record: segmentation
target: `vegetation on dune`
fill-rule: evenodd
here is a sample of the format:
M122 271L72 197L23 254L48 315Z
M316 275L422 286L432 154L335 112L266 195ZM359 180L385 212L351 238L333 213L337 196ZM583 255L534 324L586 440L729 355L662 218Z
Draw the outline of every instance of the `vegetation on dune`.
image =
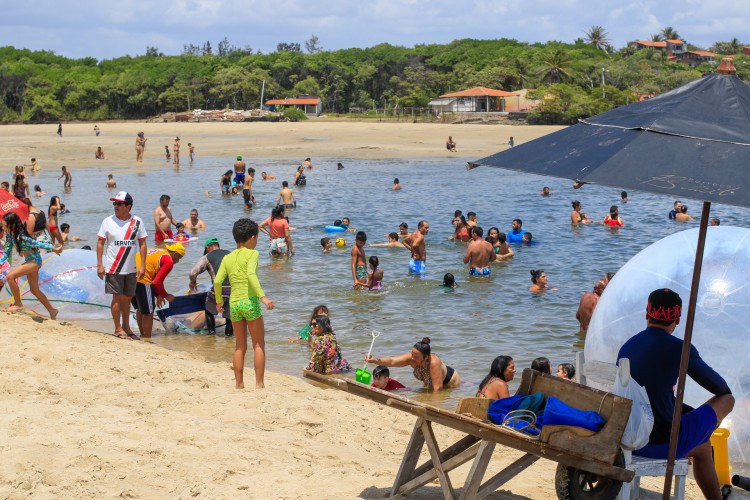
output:
M134 119L195 109L259 109L262 89L265 81L264 99L285 98L303 94L321 95L325 113L347 113L351 109L424 107L438 95L478 86L507 90L532 89L542 103L529 117L535 122L566 123L630 102L640 94L663 93L714 68L709 63L696 68L668 60L664 52L652 49L636 50L629 48L613 50L604 27L594 25L576 43L524 43L510 39L488 40L462 39L445 45L425 44L409 48L384 44L364 49L324 50L315 35L304 44L305 52L299 43L280 43L276 51L266 54L232 46L226 38L218 43L216 52L209 41L202 46L186 44L180 56L166 56L155 47L147 47L145 54L98 61L94 58L72 59L44 51L0 47L0 121L28 121ZM710 48L720 54L738 54L743 45L735 38L728 42L717 42ZM749 57L735 56L739 78L750 80ZM680 37L674 29L669 26L653 38L663 39Z

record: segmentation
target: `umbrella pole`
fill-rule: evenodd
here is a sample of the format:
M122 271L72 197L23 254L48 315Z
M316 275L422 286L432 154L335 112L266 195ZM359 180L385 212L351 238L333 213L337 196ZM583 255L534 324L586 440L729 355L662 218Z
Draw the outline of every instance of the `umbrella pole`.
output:
M679 434L686 377L689 360L696 306L704 252L711 203L704 200L701 218L692 280L683 343L676 395L675 408L673 416L670 442L663 494L663 500L669 500L671 492L676 450Z

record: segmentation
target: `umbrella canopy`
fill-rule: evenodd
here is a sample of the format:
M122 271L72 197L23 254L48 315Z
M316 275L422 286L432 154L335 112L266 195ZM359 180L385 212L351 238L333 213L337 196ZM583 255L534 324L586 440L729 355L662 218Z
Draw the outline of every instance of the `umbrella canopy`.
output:
M0 189L0 218L9 212L15 212L24 222L28 217L28 206L19 200L13 195L4 189Z
M636 189L658 193L691 197L738 206L750 206L750 87L735 76L712 73L655 98L612 110L559 131L477 161L474 165L497 167L618 187L624 189Z

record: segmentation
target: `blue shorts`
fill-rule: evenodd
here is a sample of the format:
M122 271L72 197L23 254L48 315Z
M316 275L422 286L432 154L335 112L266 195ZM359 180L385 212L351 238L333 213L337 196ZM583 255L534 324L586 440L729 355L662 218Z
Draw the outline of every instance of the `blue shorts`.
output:
M712 434L718 425L716 413L709 404L704 404L698 408L681 416L681 422L676 454L677 459L685 458L691 451L700 445L710 440ZM669 443L662 443L658 444L649 444L642 448L633 452L636 455L651 458L657 458L664 459L668 458Z
M244 184L245 177L245 173L235 173L234 181L237 186L240 187Z
M470 270L470 275L473 276L489 276L491 273L491 269L488 265L488 267L481 268L471 267Z
M410 273L419 274L425 274L425 261L416 261L412 258L409 263L409 271Z

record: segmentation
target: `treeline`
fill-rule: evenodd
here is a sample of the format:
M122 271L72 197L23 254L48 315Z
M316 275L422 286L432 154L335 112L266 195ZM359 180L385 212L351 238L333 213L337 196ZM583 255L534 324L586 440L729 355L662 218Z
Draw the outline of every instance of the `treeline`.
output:
M321 95L326 113L347 113L352 108L426 107L430 100L442 94L478 86L507 90L536 89L535 95L544 97L542 105L531 117L539 123L568 123L632 101L635 94L661 93L694 79L714 67L708 64L694 69L682 63L668 61L664 53L652 49L636 50L626 48L613 53L611 47L580 39L571 44L557 42L528 44L512 40L457 40L446 45L420 45L410 48L382 44L370 48L323 51L314 36L304 53L298 44L280 44L275 53L263 54L231 46L226 39L218 43L216 54L208 41L204 46L186 45L180 56L167 56L150 46L144 55L99 61L93 58L71 59L46 51L33 51L11 47L0 47L0 122L21 121L138 119L173 111L226 108L251 109L260 107L261 89L265 80L264 100L306 94ZM735 57L739 77L750 79L749 57Z

